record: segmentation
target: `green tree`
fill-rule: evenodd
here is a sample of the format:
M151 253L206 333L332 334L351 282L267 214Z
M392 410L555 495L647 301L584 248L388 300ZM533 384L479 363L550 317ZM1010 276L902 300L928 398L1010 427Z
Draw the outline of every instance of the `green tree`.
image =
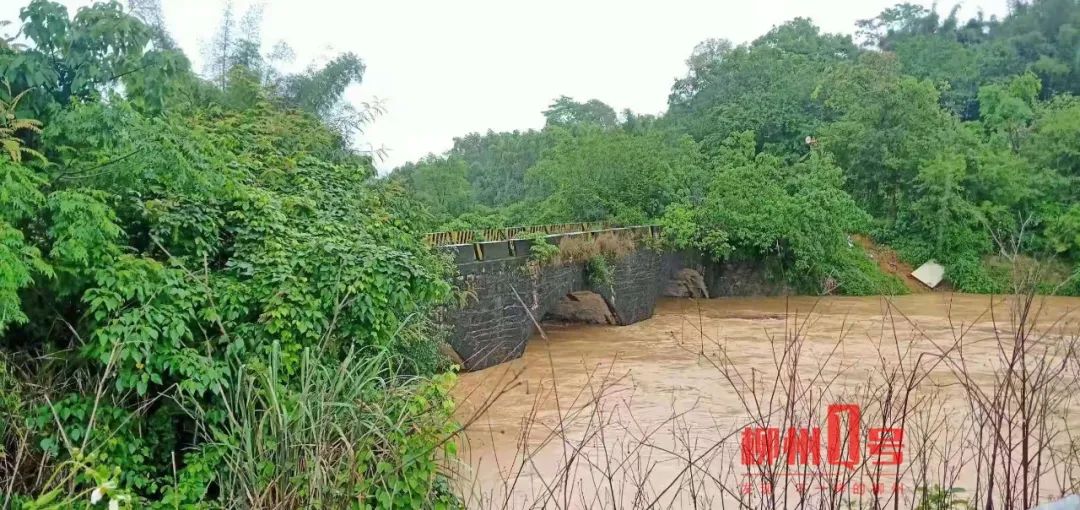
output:
M570 127L589 126L598 127L604 129L612 129L619 125L615 110L599 100L593 99L583 103L576 101L572 98L564 95L558 98L543 112L548 126Z
M1036 117L1031 124L1031 132L1021 151L1029 160L1042 167L1054 170L1075 183L1080 176L1080 111L1080 101L1071 96L1063 96L1038 107ZM1069 195L1074 199L1079 196L1074 185L1068 188L1075 191Z
M1006 83L989 85L981 87L978 95L981 121L987 130L1001 134L1006 138L1013 151L1019 151L1030 122L1035 118L1034 107L1041 88L1041 83L1038 77L1029 72L1014 78Z
M265 51L261 33L262 5L252 6L238 21L230 1L224 8L218 29L206 50L206 72L222 94L221 101L237 109L254 107L262 97L268 95L284 104L317 116L336 131L347 143L382 111L382 105L377 103L361 104L359 108L343 100L347 87L361 83L366 67L362 59L350 52L338 54L321 65L313 64L300 73L285 73L279 69L279 65L288 63L293 57L292 49L282 41Z
M401 176L407 176L407 185L414 197L426 206L435 219L436 225L469 211L475 207L469 182L466 178L467 169L464 162L457 158L446 159L430 156L414 166L407 166L401 170Z
M527 175L531 197L540 203L534 222L568 222L612 220L627 224L640 224L660 216L667 205L680 196L687 193L701 174L701 158L695 143L687 137L670 140L662 131L638 135L626 133L592 130L573 136L569 133L562 133L562 138Z
M806 153L804 138L817 132L823 116L822 106L811 100L811 95L827 70L854 58L858 50L848 36L824 34L808 19L796 19L775 28L750 44L730 49L730 45L718 42L699 47L688 61L691 66L689 77L677 82L668 103L671 121L707 145L716 145L736 133L749 130L756 133L759 147L777 154L798 156Z
M704 199L698 204L679 204L669 209L663 224L675 227L676 244L703 249L717 259L733 258L747 260L773 259L789 272L789 278L800 285L816 288L835 266L838 256L847 250L848 234L866 229L868 219L843 190L843 174L827 154L816 150L804 160L793 165L786 164L777 156L756 152L753 133L745 132L730 138L722 144Z
M1032 0L1012 3L1010 14L1002 19L993 18L987 19L981 14L965 22L959 21L957 7L944 17L933 10L910 4L902 4L884 11L878 17L858 22L867 46L896 53L902 61L906 72L918 77L932 80L942 92L942 103L967 120L974 120L979 115L974 107L978 87L1028 72L1034 73L1043 82L1042 98L1046 99L1062 92L1077 93L1076 78L1080 62L1074 58L1080 39L1080 6L1073 0Z
M958 122L939 106L939 94L931 82L902 75L895 58L888 55L866 54L857 63L838 67L815 95L837 120L821 129L818 141L823 149L835 155L837 162L847 173L849 190L864 208L874 216L891 220L896 218L901 205L910 199L911 187L921 167L960 141Z
M552 138L548 132L530 130L498 133L490 131L484 135L473 133L456 139L447 157L462 159L467 166L466 176L472 186L475 199L479 204L492 207L499 207L508 205L523 199L525 195L525 177L527 170L539 161L543 153L552 143Z
M955 155L941 155L938 159L929 162L921 169L916 179L910 206L903 208L899 229L905 230L910 243L926 246L929 250L923 257L946 261L957 258L977 257L991 249L989 236L980 213L968 199L964 187L968 171L963 156Z
M97 100L103 92L115 90L118 85L137 92L140 104L157 109L161 108L170 90L175 90L175 79L189 69L187 59L179 52L155 46L151 30L139 20L127 13L115 1L99 3L80 9L73 18L62 4L46 0L32 0L20 13L22 32L31 43L25 48L0 50L0 74L15 93L37 88L45 93L33 94L20 104L34 117L47 122L51 114L75 101Z
M984 38L981 27L987 26L981 18L972 20L962 27L958 19L958 5L944 19L934 10L911 4L900 4L884 11L877 17L857 22L865 46L894 53L898 58L904 73L931 81L941 93L941 104L962 118L969 119L977 116L975 96L979 82L979 58L974 43Z

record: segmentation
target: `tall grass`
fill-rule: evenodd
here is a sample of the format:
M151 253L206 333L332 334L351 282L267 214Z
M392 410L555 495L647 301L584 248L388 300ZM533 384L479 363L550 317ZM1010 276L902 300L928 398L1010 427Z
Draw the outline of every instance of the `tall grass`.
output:
M276 350L266 366L238 365L233 386L216 389L221 408L194 407L193 414L206 448L217 451L226 467L216 479L221 502L231 508L286 508L403 507L420 508L438 503L453 504L440 453L453 454L454 443L447 441L457 430L451 418L453 407L447 393L455 378L450 374L429 378L402 375L398 362L384 352L364 353L350 352L338 363L329 363L305 349L296 379L286 384Z
M65 462L29 455L34 437L23 426L27 406L8 397L31 394L25 391L3 396L6 446L0 452L1 508L37 509L87 507L93 491L107 492L105 499L120 499L126 507L262 509L352 508L450 508L458 505L449 484L456 446L452 439L461 428L453 421L453 402L448 393L456 377L449 372L429 378L406 374L402 361L386 350L352 351L338 361L305 348L297 372L289 375L281 368L281 353L275 348L263 363L232 363L228 383L217 386L208 394L197 396L176 388L156 398L169 398L189 413L188 449L172 452L176 486L163 488L162 500L146 501L118 491L117 475L96 446L116 434L90 417L85 425L87 442L80 444L65 440ZM19 383L5 373L0 378L5 387ZM99 390L111 382L107 370L98 383ZM197 507L182 495L198 494ZM49 391L42 392L43 400L49 402Z
M621 258L633 252L636 248L636 243L634 239L626 235L617 235L610 232L605 232L592 236L568 236L561 239L559 245L558 263L568 263L585 262L598 257L602 257L613 260Z

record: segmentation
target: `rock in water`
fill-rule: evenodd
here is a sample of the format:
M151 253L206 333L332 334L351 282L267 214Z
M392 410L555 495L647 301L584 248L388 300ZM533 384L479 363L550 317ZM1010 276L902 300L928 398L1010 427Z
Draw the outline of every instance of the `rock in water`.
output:
M617 324L609 306L600 295L588 291L572 292L556 303L545 317L545 319L563 322L594 324Z
M465 365L464 361L454 348L447 343L443 342L438 345L439 352L449 359L451 363L463 368Z
M664 291L664 296L673 297L708 298L708 292L703 277L699 272L692 269L682 269L676 274L674 278L668 281Z

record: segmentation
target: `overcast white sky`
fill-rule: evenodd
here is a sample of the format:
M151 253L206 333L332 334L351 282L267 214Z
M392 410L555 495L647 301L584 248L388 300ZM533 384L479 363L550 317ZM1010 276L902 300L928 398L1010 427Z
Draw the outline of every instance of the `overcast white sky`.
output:
M341 51L353 51L366 61L367 71L362 84L347 91L350 101L383 98L388 109L363 135L363 142L388 148L390 157L379 165L384 172L404 162L450 149L453 137L476 131L539 128L543 123L541 112L561 93L582 100L597 98L620 110L627 108L643 113L662 113L672 81L685 73L684 61L699 40L724 37L737 43L750 41L778 24L795 17L810 17L826 31L853 33L855 20L871 17L900 0L672 0L641 2L632 0L551 0L524 2L511 0L264 0L263 41L268 46L281 39L295 49L297 67ZM167 27L200 70L202 49L216 29L225 0L162 0ZM965 17L980 10L1001 16L1007 12L1007 0L970 0L962 4ZM0 19L17 20L18 10L30 0L0 0ZM73 11L90 0L61 0ZM234 0L235 9L242 14L252 0ZM939 10L948 10L955 2L942 0ZM910 0L929 7L933 0Z

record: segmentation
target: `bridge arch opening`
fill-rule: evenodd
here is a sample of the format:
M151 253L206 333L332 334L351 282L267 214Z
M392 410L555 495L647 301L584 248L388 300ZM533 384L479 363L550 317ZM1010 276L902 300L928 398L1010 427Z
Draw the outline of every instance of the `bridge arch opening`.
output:
M615 314L605 299L597 293L589 291L577 291L566 294L555 303L551 307L543 317L545 321L568 323L577 323L611 325L617 324Z

